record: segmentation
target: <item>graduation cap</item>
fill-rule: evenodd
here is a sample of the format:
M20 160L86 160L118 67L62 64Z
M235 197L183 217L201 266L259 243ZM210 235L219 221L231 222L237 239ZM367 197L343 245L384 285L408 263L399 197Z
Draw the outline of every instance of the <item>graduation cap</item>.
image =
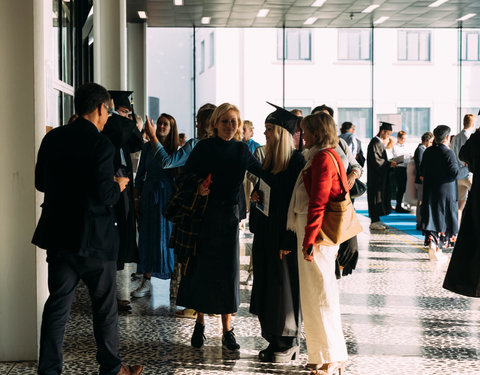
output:
M381 121L380 122L381 125L379 129L380 131L382 130L393 131L393 127L394 125L390 123Z
M270 105L276 108L276 110L268 115L264 123L268 123L279 126L287 130L292 136L296 132L297 126L300 120L300 118L288 111L283 108L269 102L266 102Z
M480 109L477 115L478 116L480 116Z
M129 109L130 110L132 109L132 105L130 100L129 97L133 92L134 91L127 91L109 90L109 93L111 97L114 101L115 107L117 109L120 107L124 107Z

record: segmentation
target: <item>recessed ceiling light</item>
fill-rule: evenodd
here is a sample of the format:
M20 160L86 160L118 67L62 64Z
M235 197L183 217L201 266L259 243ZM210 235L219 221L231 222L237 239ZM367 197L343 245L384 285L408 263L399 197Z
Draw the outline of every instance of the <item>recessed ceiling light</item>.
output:
M310 25L314 24L317 20L319 18L315 17L311 17L307 19L304 23L306 25Z
M362 13L370 13L374 10L380 6L381 5L373 4L363 10Z
M204 24L210 24L211 18L212 17L202 17L201 19L201 23Z
M174 5L177 6L183 6L183 0L174 0Z
M437 7L448 1L449 0L438 0L434 2L429 5L429 7Z
M376 24L380 24L384 22L390 18L389 16L384 16L379 18L373 23Z
M266 17L268 15L269 11L269 9L260 9L258 12L256 17Z
M317 0L310 6L315 7L320 7L327 1L325 0Z
M469 19L477 15L475 14L472 13L468 14L456 20L459 21L464 21Z
M145 11L138 11L138 14L139 18L143 19L147 19L147 16Z

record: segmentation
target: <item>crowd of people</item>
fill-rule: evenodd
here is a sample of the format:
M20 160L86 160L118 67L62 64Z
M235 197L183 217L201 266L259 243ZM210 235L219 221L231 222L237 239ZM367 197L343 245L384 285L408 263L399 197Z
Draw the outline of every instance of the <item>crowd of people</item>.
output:
M46 250L49 267L49 296L43 313L38 374L60 374L62 366L61 345L75 289L80 279L87 285L92 301L94 330L101 375L141 374L142 365L123 365L119 355L117 311L131 309L131 301L116 299L115 272L128 263L137 263L137 271L131 275L140 282L130 296L140 299L152 293L151 277L170 279L170 299L182 308L175 315L196 319L190 341L193 348L202 348L206 339L205 315L220 315L223 329L222 348L235 352L238 348L232 321L240 303L239 225L248 210L250 231L254 234L248 283L252 284L250 312L258 316L262 336L268 345L257 354L260 361L279 363L295 360L299 354L301 325L304 324L308 357L307 368L314 374L336 374L343 369L348 356L342 329L337 279L353 272L359 258L356 235L341 243L326 246L321 231L329 203L350 199L349 191L358 183L367 162L368 204L372 230L384 228L379 218L391 212L389 177L393 168L398 187L396 211L402 214L407 172L404 164L406 132L399 131L391 160L386 150L393 129L391 124L382 122L378 135L369 143L366 159L352 122L343 123L338 136L332 108L322 104L304 118L299 110L289 111L277 106L264 120L266 145L262 146L252 139L254 127L250 121L242 121L239 109L231 103L202 105L197 114L197 137L187 140L179 135L175 117L163 112L155 122L147 117L145 123L135 114L128 98L131 92L110 92L96 84L85 84L75 91L75 109L78 117L68 125L53 130L45 136L39 151L35 174L36 188L46 194L42 213L32 242ZM463 147L472 130L469 122L461 136L455 137L455 151L449 150L450 128L442 125L422 136L422 143L415 152L418 224L425 232L431 259L440 259L442 248L457 235L458 226L457 179L461 177L468 191L472 180L471 168L477 156L475 146ZM459 290L460 276L457 268L447 274L446 287ZM464 244L470 234L461 230L456 243ZM477 216L468 199L464 215ZM466 257L459 255L455 261L463 266ZM459 172L459 160L464 160L464 173Z

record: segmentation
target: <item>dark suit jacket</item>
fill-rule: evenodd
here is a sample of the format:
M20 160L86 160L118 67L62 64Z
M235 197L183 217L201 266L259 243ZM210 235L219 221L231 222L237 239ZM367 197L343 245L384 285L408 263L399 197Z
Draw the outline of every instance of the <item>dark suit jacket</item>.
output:
M104 135L100 134L94 124L80 117L72 124L54 129L45 136L39 150L35 172L35 185L38 190L45 193L41 216L32 241L35 245L48 250L69 250L79 255L109 260L116 260L118 251L118 234L114 217L113 205L118 201L120 194L120 187L113 179L114 173L113 166L114 148L111 143Z

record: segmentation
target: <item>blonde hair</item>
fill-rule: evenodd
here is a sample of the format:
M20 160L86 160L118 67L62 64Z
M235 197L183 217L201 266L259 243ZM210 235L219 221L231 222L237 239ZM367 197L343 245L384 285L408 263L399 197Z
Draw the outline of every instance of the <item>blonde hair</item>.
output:
M476 116L473 114L466 114L464 117L463 121L463 125L466 130L475 124Z
M302 119L301 126L307 129L310 133L314 135L316 139L315 144L320 147L326 147L333 148L337 147L338 143L338 138L336 130L336 125L332 117L328 114L322 112L318 112Z
M241 141L243 136L243 129L242 122L239 109L235 105L228 103L224 103L215 108L214 112L213 112L210 120L210 124L207 130L209 137L217 136L217 129L214 127L222 116L228 112L228 111L232 110L237 113L238 123L238 127L236 132L232 138L236 141Z
M273 139L271 143L267 143L265 151L265 159L263 163L262 169L266 170L271 167L272 167L271 173L275 175L287 169L292 154L294 150L294 147L292 135L285 129L277 125L271 124L273 127Z

